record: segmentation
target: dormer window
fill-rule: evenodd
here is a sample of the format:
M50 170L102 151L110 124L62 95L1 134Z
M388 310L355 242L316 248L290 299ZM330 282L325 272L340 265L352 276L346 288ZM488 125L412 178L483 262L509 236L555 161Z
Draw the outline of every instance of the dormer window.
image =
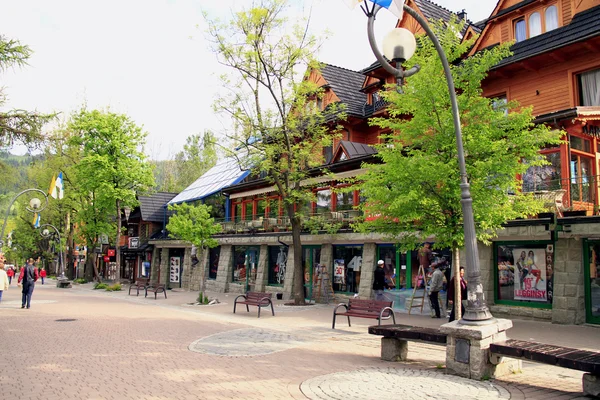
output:
M556 5L552 5L544 8L538 8L527 14L523 17L518 18L514 22L514 37L516 42L520 42L537 36L549 31L559 28L558 13L558 9Z

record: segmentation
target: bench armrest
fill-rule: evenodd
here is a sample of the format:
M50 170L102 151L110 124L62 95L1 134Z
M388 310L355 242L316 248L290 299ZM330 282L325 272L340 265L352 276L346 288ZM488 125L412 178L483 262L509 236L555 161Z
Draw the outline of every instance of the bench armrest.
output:
M380 320L386 318L384 319L389 319L394 313L393 309L390 307L384 307L380 312L380 317L379 315ZM385 317L383 316L386 311L389 311L390 314L389 315Z
M341 303L337 305L334 310L334 314L338 313L337 312L337 309L340 307L344 307L346 310L347 313L348 309L348 305L344 303Z
M240 295L236 297L234 301L235 304L239 298L244 298L244 300L248 300L247 299L246 295Z
M265 305L268 305L272 303L272 301L270 297L264 297L259 300L259 304L265 303Z

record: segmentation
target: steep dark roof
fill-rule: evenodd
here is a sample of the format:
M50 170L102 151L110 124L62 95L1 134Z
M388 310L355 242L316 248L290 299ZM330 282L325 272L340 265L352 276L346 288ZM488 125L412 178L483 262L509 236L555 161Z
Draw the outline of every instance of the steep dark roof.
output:
M498 68L522 60L553 50L572 44L586 40L600 35L600 6L597 6L583 12L576 14L569 25L558 28L535 37L515 44L511 48L513 55L504 59L497 65L493 68Z
M490 20L495 19L511 12L518 9L535 2L538 0L525 0L505 9L501 10L495 15L494 15L488 19Z
M440 20L440 19L447 23L450 22L451 16L455 13L428 0L414 0L420 10L425 18L429 21Z
M150 196L139 196L138 199L140 202L140 208L143 221L154 222L164 222L164 206L177 195L177 193L159 192Z
M321 70L321 73L330 86L334 93L340 98L341 102L347 105L346 112L351 115L363 116L363 107L367 100L367 96L360 91L366 77L360 73L343 68L327 64L324 64Z
M339 148L342 147L347 155L349 159L354 159L360 157L364 157L370 155L378 153L374 148L366 144L348 141L342 140L338 145L337 149L334 153L336 156L339 151ZM331 160L335 160L335 157Z

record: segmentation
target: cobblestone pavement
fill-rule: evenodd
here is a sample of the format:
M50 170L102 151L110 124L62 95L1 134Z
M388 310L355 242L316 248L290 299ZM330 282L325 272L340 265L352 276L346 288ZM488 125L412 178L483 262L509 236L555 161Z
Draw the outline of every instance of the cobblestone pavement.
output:
M372 321L352 320L353 327L341 326L334 331L330 329L332 304L290 308L278 303L275 318L268 313L256 318L256 309L231 314L233 295L219 295L222 304L215 306L189 306L196 293L170 291L167 299L142 298L121 293L96 292L84 285L65 290L48 285L36 285L30 310L20 308L20 294L14 284L4 295L0 308L0 340L3 344L0 360L0 399L150 399L386 399L390 398L482 399L577 398L581 396L581 373L539 364L525 364L522 372L501 380L477 382L444 375L444 347L411 342L408 363L390 363L379 360L380 338L366 334L366 328ZM569 330L557 326L559 340L565 340L569 331L575 340L585 341L589 348L598 348L597 329L573 327ZM541 326L524 323L514 329L522 338L536 337ZM412 318L399 323L439 324L439 320Z

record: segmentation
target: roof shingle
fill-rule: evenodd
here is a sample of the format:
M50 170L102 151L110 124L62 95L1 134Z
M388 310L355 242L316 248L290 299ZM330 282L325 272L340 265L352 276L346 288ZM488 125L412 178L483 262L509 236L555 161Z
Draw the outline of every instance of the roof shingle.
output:
M143 221L152 222L164 222L164 206L177 195L177 193L159 192L149 196L139 196L138 199L140 203L140 208L142 219Z
M321 70L321 74L331 87L332 90L347 107L346 111L348 115L363 116L363 107L366 102L367 98L365 94L360 92L365 79L364 75L358 72L328 64L324 64Z

